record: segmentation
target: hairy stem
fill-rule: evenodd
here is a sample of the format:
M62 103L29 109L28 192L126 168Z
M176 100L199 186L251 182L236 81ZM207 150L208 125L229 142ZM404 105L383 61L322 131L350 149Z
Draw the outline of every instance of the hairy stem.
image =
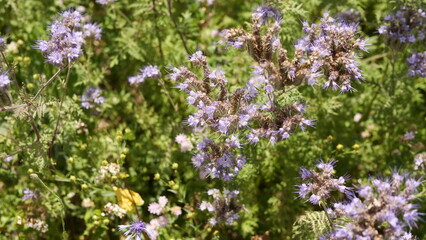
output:
M34 96L32 100L33 100L37 99L46 87L61 73L64 69L65 68L59 68L57 72L45 83L43 85L38 91L35 96Z
M35 96L31 98L32 101L36 100L41 94L48 85L62 72L64 68L61 68L39 89ZM0 108L0 112L13 110L31 105L31 103L24 103L26 104L15 105L6 107L2 107Z

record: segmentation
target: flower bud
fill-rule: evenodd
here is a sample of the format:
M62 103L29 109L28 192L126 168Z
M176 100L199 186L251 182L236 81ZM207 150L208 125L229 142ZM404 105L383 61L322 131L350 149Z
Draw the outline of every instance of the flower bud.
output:
M172 165L172 169L177 169L178 167L178 163L173 163Z
M158 173L157 172L154 176L154 180L160 180L160 174Z

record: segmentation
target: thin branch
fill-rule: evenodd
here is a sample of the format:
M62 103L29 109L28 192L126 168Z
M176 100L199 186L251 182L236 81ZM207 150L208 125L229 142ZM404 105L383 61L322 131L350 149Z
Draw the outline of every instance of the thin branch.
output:
M64 203L62 199L46 185L38 176L37 174L36 177L39 181L51 194L57 198L62 206L63 210L60 215L61 215L62 231L63 231L62 234L63 239L67 239L65 237L66 235L65 222L64 220L66 208Z
M320 204L324 210L326 216L330 224L331 230L334 230L334 224L331 219L327 211L327 207L326 207L325 203L322 203Z
M158 17L158 13L156 7L156 0L152 0L154 14L155 20L154 19L155 25L155 31L159 47L160 56L162 60L164 60L164 56L162 48L162 44L161 39L159 35L159 31L157 23L158 21L157 22Z
M28 106L30 104L19 104L21 105L17 105L6 107L2 107L0 108L0 112L12 110L18 109L19 108Z
M186 42L183 35L179 30L178 25L176 21L173 17L172 12L171 0L168 0L167 2L168 8L168 12L171 19L178 34L182 42L186 52L188 53L186 54L191 54L188 49Z
M23 147L18 150L16 150L16 151L9 154L4 155L0 156L0 158L7 158L5 157L13 156L19 154L19 153L27 150L32 147L36 144L40 142L39 141L37 138L35 141L30 144Z
M39 90L33 98L32 100L33 100L37 99L42 92L56 77L62 72L64 68L59 68L59 70L44 84Z
M35 124L35 123L32 117L30 116L29 116L31 119L31 125L36 135L37 139L37 141L40 141L41 140L41 136L39 131L36 125Z
M48 81L44 84L43 85L38 91L35 96L31 99L32 101L36 100L47 86L62 72L64 68L60 68ZM6 107L2 107L0 108L0 112L14 110L19 108L24 107L31 105L31 103L24 103L26 104L15 105Z
M173 101L173 100L170 95L165 86L164 82L160 79L159 78L159 82L160 84L163 88L169 100L175 111L175 112L179 112L178 111L177 107Z
M375 55L371 57L363 59L362 62L368 63L369 62L373 62L379 59L386 57L389 53L387 52L377 55Z

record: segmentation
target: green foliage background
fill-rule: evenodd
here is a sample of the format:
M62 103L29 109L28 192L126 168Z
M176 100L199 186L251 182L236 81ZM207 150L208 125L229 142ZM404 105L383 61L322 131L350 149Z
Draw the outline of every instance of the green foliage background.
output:
M212 6L193 0L121 0L104 7L92 1L63 0L54 1L0 0L0 31L16 48L7 52L6 57L12 63L20 91L10 90L17 104L27 95L34 95L46 80L58 70L46 63L39 50L33 48L36 40L48 38L47 27L58 13L69 8L83 6L87 14L103 27L102 40L85 49L85 53L72 68L68 86L65 91L62 83L65 73L42 94L39 107L24 111L0 112L0 154L10 154L22 148L27 148L16 155L11 163L3 162L0 172L0 239L58 239L59 235L67 239L119 239L118 225L135 218L135 213L125 218L103 223L100 213L107 202L117 202L112 186L127 187L140 194L146 203L139 209L147 222L150 218L146 205L164 195L175 204L184 207L184 214L161 232L159 239L249 239L253 236L269 234L271 239L315 239L325 227L314 225L325 220L322 212L297 198L295 185L299 183L298 171L301 166L313 167L318 159L338 159L337 175L350 175L352 184L359 184L371 176L387 176L394 170L412 171L414 154L424 151L426 142L426 82L424 78L408 78L406 59L414 51L425 51L424 43L412 46L398 53L393 76L397 85L395 94L389 93L392 75L391 52L376 32L384 16L402 3L397 1L377 0L309 0L257 1L235 0L216 0ZM182 123L193 110L187 107L184 94L173 88L174 83L164 77L165 89L157 81L148 81L136 88L128 84L127 77L135 75L142 66L152 64L160 66L164 76L168 73L167 66L188 65L188 55L199 49L205 53L211 66L221 66L232 84L241 85L248 80L253 63L247 54L218 45L219 36L212 34L216 30L238 27L247 28L253 10L259 5L268 3L274 5L285 14L282 26L282 44L291 51L297 38L302 36L301 20L316 22L326 10L332 14L351 9L360 11L362 36L371 44L360 60L366 81L355 86L357 92L345 94L305 86L298 89L308 103L308 115L316 121L316 126L304 133L299 131L289 139L274 146L264 142L249 150L249 161L235 182L227 185L240 189L240 199L248 211L243 213L237 225L210 228L206 224L208 216L197 209L207 189L225 184L211 181L201 181L190 161L191 153L182 153L174 139L177 134L191 131ZM42 196L32 207L40 207L49 225L49 231L44 234L24 228L17 224L17 217L25 215L25 204L21 199L24 188L39 189ZM100 184L94 180L102 161L117 162L130 177L123 180ZM101 87L106 100L97 115L80 107L80 95L91 86ZM48 149L59 116L61 127L53 148ZM412 232L421 239L426 239L426 227L422 223ZM32 118L40 131L41 142L33 144L36 137L30 122ZM96 207L87 209L80 206L83 198L91 198ZM413 141L402 141L402 135L412 130L417 134ZM363 114L359 122L353 121L356 113ZM318 229L312 234L304 235L309 228ZM28 176L33 172L39 176L36 180ZM62 109L59 102L63 93L64 97ZM411 1L410 3L421 7L422 3ZM178 169L172 169L172 163L178 163ZM421 211L426 213L426 206L422 203Z

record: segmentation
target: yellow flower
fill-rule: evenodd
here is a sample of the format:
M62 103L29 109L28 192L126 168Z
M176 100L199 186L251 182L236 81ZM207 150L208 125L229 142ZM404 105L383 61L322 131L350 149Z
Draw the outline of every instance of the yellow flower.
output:
M135 209L135 205L140 206L144 204L143 200L139 194L133 191L127 189L117 188L115 191L117 197L118 205L129 213L133 212Z

